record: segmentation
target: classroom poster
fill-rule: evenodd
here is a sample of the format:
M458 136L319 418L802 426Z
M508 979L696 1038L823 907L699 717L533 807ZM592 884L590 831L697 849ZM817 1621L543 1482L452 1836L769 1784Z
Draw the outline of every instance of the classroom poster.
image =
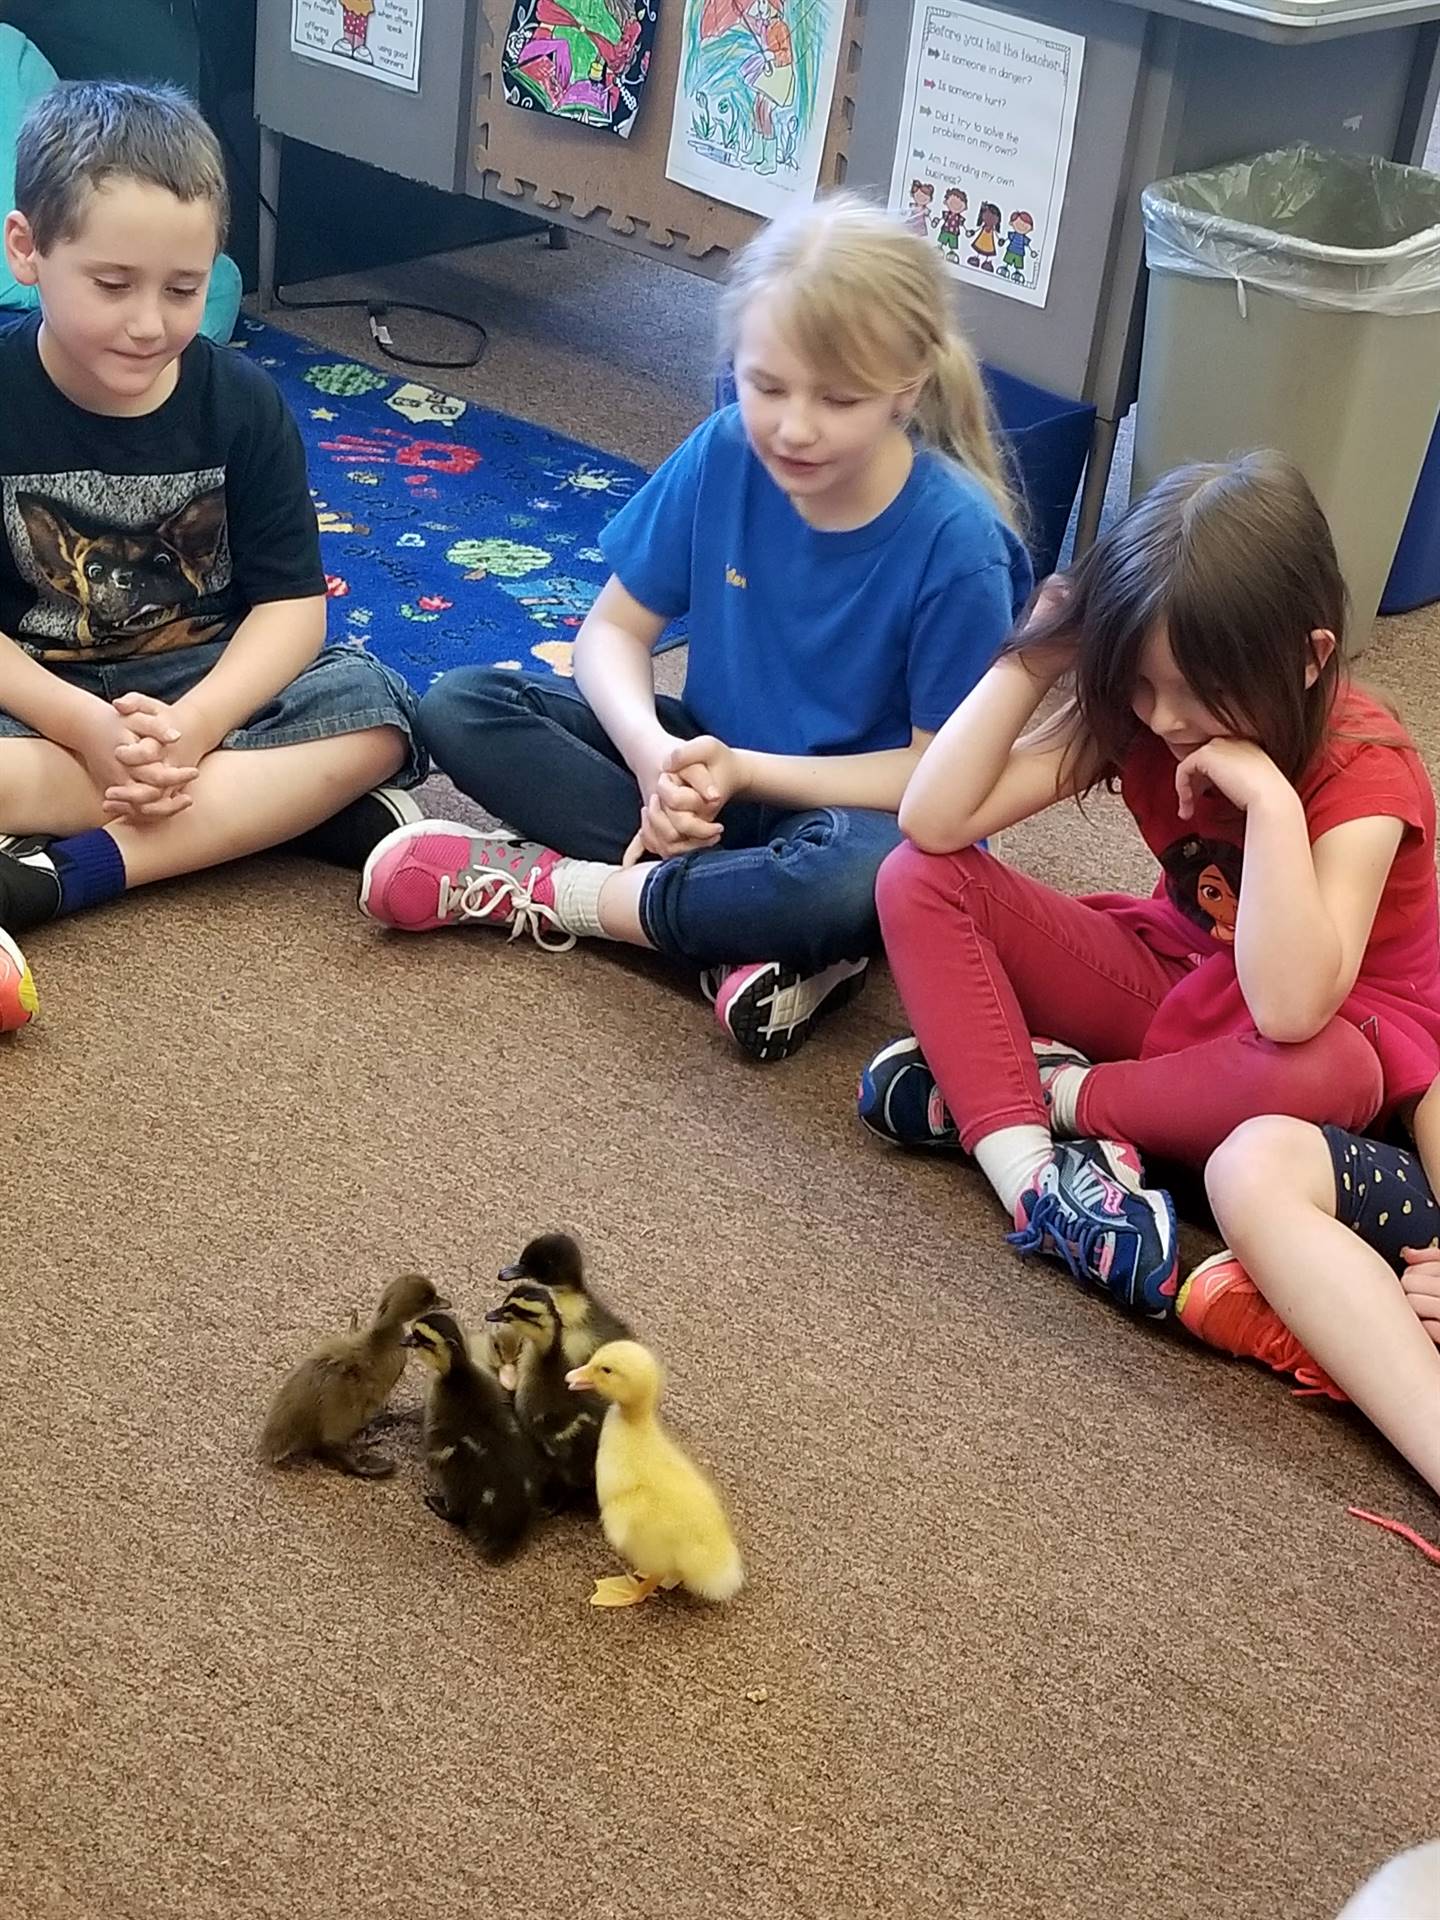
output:
M711 197L770 218L798 198L812 199L816 191L829 121L845 18L846 0L670 0L682 10L682 47L667 163L667 177Z
M630 136L650 67L659 0L516 0L502 50L501 75L505 99L512 105Z
M292 0L291 51L307 58L342 67L364 77L415 92L419 91L419 58L424 0Z
M936 243L956 277L1035 306L1046 305L1068 174L1084 52L1083 37L960 0L916 0L889 203L913 229Z

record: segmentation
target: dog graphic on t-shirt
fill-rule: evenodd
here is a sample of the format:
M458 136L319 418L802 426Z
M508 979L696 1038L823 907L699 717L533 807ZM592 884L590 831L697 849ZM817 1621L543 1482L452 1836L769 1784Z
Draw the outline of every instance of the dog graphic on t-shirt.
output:
M226 531L225 489L221 486L208 488L149 525L126 529L97 519L74 506L17 489L13 504L28 535L34 564L54 592L76 605L73 647L51 644L41 649L49 657L81 658L167 650L205 639L213 623L193 618L198 602L211 590Z

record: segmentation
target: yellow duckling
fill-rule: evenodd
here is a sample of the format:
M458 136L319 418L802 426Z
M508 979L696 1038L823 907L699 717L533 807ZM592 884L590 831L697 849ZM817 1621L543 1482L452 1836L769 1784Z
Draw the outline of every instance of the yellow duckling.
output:
M602 1345L585 1365L567 1374L567 1384L575 1391L591 1390L609 1403L603 1422L596 1461L596 1489L604 1535L633 1573L597 1580L590 1604L608 1607L629 1606L646 1599L658 1588L681 1586L696 1596L718 1602L733 1598L744 1581L742 1562L716 1488L665 1433L655 1413L663 1387L663 1372L654 1354L636 1342L623 1340Z

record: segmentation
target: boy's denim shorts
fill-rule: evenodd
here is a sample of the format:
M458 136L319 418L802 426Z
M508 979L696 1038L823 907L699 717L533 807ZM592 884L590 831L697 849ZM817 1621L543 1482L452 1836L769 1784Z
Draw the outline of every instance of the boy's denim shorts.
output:
M419 700L402 678L368 653L349 646L327 646L301 673L243 725L227 734L221 744L228 749L253 749L299 744L385 726L397 728L406 738L407 758L390 783L408 788L428 775L430 762L414 728ZM128 692L140 692L167 703L176 702L210 671L228 643L221 641L103 663L73 662L45 664L66 681L109 702ZM33 736L35 730L0 709L0 737Z

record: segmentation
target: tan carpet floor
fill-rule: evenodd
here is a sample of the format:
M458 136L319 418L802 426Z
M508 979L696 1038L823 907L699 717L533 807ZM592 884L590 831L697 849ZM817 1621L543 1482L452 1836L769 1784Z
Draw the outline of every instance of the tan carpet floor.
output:
M1434 1729L1436 1570L1345 1516L1353 1500L1440 1532L1436 1506L1356 1419L1121 1317L1047 1268L1017 1263L977 1175L884 1153L851 1119L856 1065L901 1024L885 978L791 1064L756 1071L722 1044L691 984L596 946L559 958L482 936L390 939L356 915L348 877L278 856L165 889L33 937L44 1018L3 1046L8 1408L0 1433L0 1914L7 1920L385 1920L422 1913L701 1920L721 1913L975 1920L1299 1920L1331 1914L1374 1863L1440 1826ZM289 1361L405 1267L428 1270L474 1312L528 1234L566 1224L585 1238L596 1278L668 1358L673 1422L729 1489L752 1580L728 1611L667 1602L609 1616L584 1604L610 1557L592 1524L557 1522L507 1571L488 1571L421 1506L414 1434L401 1427L402 1472L382 1486L259 1468L250 1451L268 1393ZM663 453L706 404L709 291L596 246L549 254L526 240L401 275L397 283L482 304L496 341L465 391L644 459ZM1062 886L1144 879L1120 821L1105 809L1014 832L1005 851ZM1440 768L1435 616L1391 624L1364 665L1405 707ZM356 315L293 322L358 350Z

